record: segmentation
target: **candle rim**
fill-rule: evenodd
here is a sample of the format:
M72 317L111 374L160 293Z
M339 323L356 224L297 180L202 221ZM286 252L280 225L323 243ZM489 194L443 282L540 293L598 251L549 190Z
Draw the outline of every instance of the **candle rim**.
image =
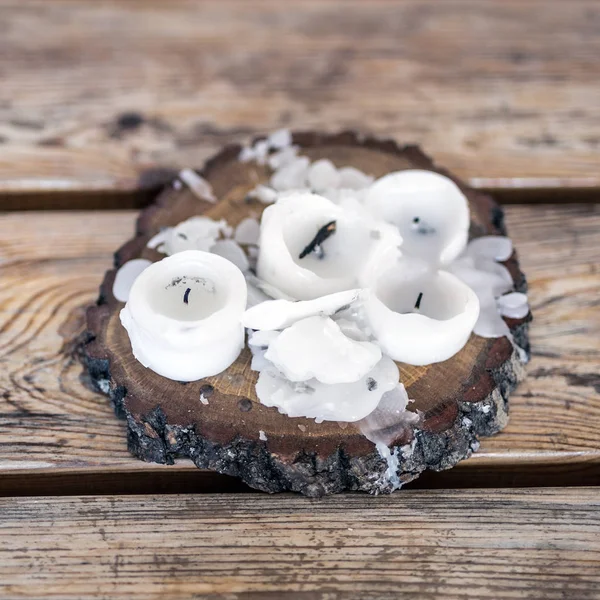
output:
M215 323L224 319L235 307L245 308L247 296L247 285L242 271L230 261L218 255L199 250L187 250L166 257L149 265L140 275L133 284L130 293L128 304L133 317L143 329L150 331L163 330L168 329L172 326L178 326L190 330L202 324ZM183 320L157 312L148 302L143 300L142 291L144 284L149 284L156 275L156 271L168 263L175 265L179 262L182 266L194 259L200 259L203 265L209 264L212 268L211 276L218 275L218 281L223 283L226 289L224 305L203 318L191 320ZM133 314L132 305L138 314L138 318ZM239 288L241 292L239 296L234 292ZM151 323L149 328L145 323Z

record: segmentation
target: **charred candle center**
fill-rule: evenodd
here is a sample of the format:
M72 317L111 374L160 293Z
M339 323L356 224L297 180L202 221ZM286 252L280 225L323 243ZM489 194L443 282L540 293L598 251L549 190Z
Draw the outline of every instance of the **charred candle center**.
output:
M184 294L183 300L185 304L188 304L189 300L189 295L191 291L191 288L187 288Z
M423 296L423 292L419 293L417 300L415 304L415 309L419 310L420 308L421 301Z
M314 252L317 256L320 259L324 258L324 254L321 244L336 232L336 221L334 220L326 224L319 229L312 240L299 255L299 260Z
M372 391L376 389L377 389L377 381L374 379L370 377L369 377L366 382L368 391Z
M418 234L427 235L434 234L436 233L436 229L425 222L421 221L420 217L413 217L413 228Z

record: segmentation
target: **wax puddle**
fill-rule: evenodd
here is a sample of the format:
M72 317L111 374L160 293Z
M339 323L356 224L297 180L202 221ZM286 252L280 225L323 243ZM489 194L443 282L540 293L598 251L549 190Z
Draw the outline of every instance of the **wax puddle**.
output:
M384 442L376 442L376 448L379 454L387 463L388 467L384 475L391 487L391 492L401 488L403 484L400 480L398 475L399 465L398 453L399 449L396 447L392 452L390 449Z

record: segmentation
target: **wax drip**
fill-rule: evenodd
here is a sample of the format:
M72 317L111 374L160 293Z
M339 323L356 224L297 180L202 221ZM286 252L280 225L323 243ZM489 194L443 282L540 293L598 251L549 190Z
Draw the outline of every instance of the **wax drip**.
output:
M299 255L299 259L302 259L313 252L317 254L318 258L321 259L325 256L321 244L336 232L336 221L334 220L326 224L320 228L312 240L303 250Z

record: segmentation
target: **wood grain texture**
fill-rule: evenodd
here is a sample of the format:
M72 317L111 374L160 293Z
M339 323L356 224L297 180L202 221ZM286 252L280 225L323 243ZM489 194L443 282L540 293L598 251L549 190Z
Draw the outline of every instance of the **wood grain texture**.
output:
M600 505L596 488L575 489L459 491L412 491L390 497L341 496L317 501L288 496L275 498L262 495L231 495L0 499L0 596L47 598L85 597L104 598L224 598L234 600L290 598L300 600L379 599L400 598L491 599L590 600L600 598Z
M87 493L85 473L122 473L124 480L131 473L194 469L190 462L179 462L173 467L145 464L129 456L125 444L125 424L115 418L106 398L87 390L80 379L82 368L72 354L72 340L84 326L84 307L96 298L99 276L111 265L111 252L132 234L136 213L129 212L13 213L0 216L0 429L0 484L6 492L35 493L35 474L73 473L69 489ZM523 269L528 273L532 308L535 317L531 331L533 358L527 369L529 375L511 401L511 421L502 434L484 441L478 453L455 469L428 479L427 485L462 485L462 481L484 485L536 485L600 483L600 316L597 303L600 293L600 204L538 207L512 206L506 209L507 225L521 253Z
M322 130L359 129L421 145L451 170L477 187L497 188L564 187L584 188L599 185L600 119L600 8L595 0L454 0L352 1L334 0L282 3L272 0L249 2L241 0L101 2L82 0L10 0L3 2L0 29L0 190L8 207L32 206L31 190L65 192L137 189L165 180L165 169L199 165L222 144L282 126Z

